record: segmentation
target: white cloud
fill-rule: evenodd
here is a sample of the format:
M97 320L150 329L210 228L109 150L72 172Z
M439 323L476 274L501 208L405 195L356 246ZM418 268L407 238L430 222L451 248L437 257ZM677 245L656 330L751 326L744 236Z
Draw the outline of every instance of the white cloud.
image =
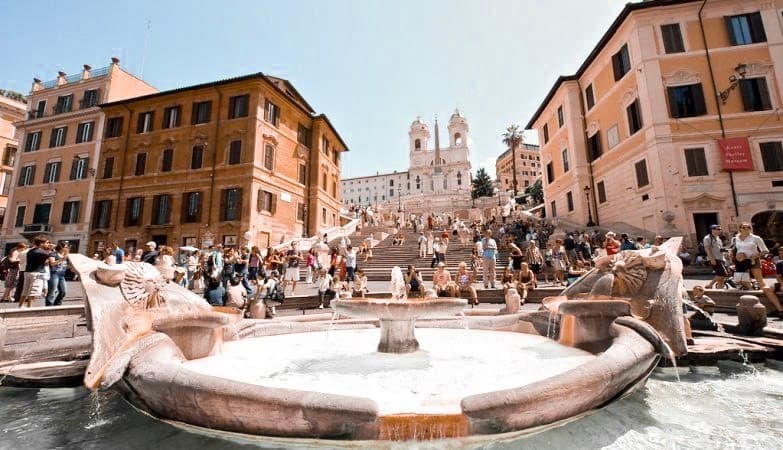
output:
M489 157L479 161L480 162L473 166L475 167L474 174L480 168L484 168L486 172L490 177L494 181L496 177L496 168L495 164L498 157Z

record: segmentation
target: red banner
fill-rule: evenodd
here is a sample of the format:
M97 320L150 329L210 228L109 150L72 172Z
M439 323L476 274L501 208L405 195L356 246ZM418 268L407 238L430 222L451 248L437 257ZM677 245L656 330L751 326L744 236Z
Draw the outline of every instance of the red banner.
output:
M738 137L736 138L729 138L719 139L718 143L721 149L723 165L723 170L753 170L753 162L749 142L747 137Z

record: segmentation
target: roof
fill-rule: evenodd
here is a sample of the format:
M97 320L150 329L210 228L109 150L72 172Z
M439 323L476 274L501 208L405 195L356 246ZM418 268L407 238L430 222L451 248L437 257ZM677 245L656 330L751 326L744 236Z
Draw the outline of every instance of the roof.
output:
M107 103L100 104L99 107L108 107L132 103L188 91L220 86L250 80L256 79L264 81L268 83L282 95L290 100L295 105L313 119L322 119L327 123L346 151L348 151L348 146L326 116L322 113L316 115L314 110L304 99L288 80L280 78L266 75L260 72L234 77L178 88L125 99Z
M532 129L535 122L552 99L562 83L569 81L574 81L578 80L595 60L609 41L632 12L659 7L692 3L703 0L648 0L643 2L633 3L627 3L623 9L607 30L579 68L575 74L559 76L541 104L525 126L525 129Z
M539 151L539 148L540 149L538 145L532 144L523 143L519 149L517 150ZM511 153L511 148L509 148L497 157L496 161L499 161L507 156Z
M344 183L348 181L353 181L365 179L376 178L388 176L403 175L407 174L410 171L396 171L389 173L378 173L374 175L370 175L350 178L342 178L340 183Z

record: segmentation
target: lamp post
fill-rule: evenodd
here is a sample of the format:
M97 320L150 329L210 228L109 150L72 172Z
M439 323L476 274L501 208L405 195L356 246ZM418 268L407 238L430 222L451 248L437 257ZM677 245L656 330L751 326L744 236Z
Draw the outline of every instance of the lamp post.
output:
M732 90L733 90L739 85L740 81L744 79L747 73L747 65L740 62L733 70L738 74L729 76L730 85L724 90L719 93L720 100L725 105L727 101Z
M586 225L586 226L591 227L596 225L593 221L591 210L590 197L591 188L587 185L584 187L584 191L586 196L587 203L586 204L588 212L588 221Z

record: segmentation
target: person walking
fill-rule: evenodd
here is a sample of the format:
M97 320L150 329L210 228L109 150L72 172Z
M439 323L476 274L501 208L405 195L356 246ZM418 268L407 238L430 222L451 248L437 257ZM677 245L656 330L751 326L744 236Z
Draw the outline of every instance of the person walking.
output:
M302 259L300 251L296 248L297 242L291 242L291 248L286 253L286 259L287 263L283 283L283 288L287 287L288 282L290 282L292 286L291 296L295 295L296 286L300 279L299 266Z
M357 257L356 250L349 244L346 249L345 263L346 269L346 276L345 281L349 282L353 282L355 278L355 272L357 268Z
M751 276L756 280L759 289L763 291L768 300L772 303L776 310L779 317L783 318L783 306L771 288L766 286L763 277L760 262L761 257L766 255L769 251L766 245L761 237L752 233L752 227L750 223L742 223L736 236L732 239L731 248L733 257L740 253L744 253L751 261Z
M487 230L484 237L481 242L482 254L483 278L484 288L487 289L491 286L492 289L495 289L496 279L496 272L495 274L497 251L497 242L492 238L492 234L491 230Z
M58 244L52 253L49 261L50 267L50 277L48 283L48 290L45 302L45 306L60 306L66 294L66 286L65 275L68 265L68 257L69 251L67 245Z
M11 302L15 301L11 297L12 292L14 292L17 286L19 280L20 268L20 254L26 250L27 246L24 242L20 242L11 250L7 257L9 269L6 275L5 284L5 290L2 298L0 302Z
M45 275L46 275L46 265L51 263L52 259L50 255L52 249L49 240L42 235L33 238L33 245L27 253L24 286L19 301L20 308L26 305L31 308L33 300L43 295Z
M725 280L727 273L724 254L726 250L723 242L721 236L722 229L720 225L715 224L710 226L710 232L704 236L702 243L710 265L713 271L714 278L704 286L709 289L714 288L723 289L725 285Z
M425 258L427 253L427 237L425 236L423 230L422 233L421 231L417 240L419 251L419 258Z

